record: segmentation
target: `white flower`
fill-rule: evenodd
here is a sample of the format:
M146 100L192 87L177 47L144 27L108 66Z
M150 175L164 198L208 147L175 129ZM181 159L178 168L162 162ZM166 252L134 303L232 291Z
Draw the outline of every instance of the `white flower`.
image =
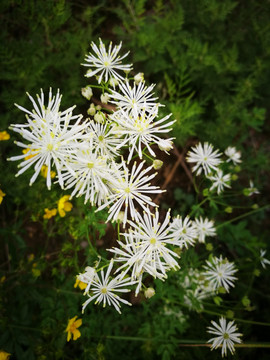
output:
M117 178L113 185L113 189L114 193L108 196L107 201L100 207L96 210L98 211L103 209L109 205L111 205L108 211L109 215L106 221L116 221L119 213L124 205L124 214L123 225L125 226L129 212L132 219L137 219L138 213L135 207L136 203L146 211L148 211L146 204L152 206L156 206L156 204L152 202L150 197L144 194L160 193L164 191L155 186L151 186L148 182L155 177L157 173L150 175L145 175L153 168L151 166L143 170L143 166L144 162L142 162L137 166L136 162L134 163L130 173L124 161L122 161L122 165L123 171L119 171L115 166L115 174Z
M89 133L91 137L93 137L94 142L94 146L96 147L98 153L102 156L107 156L112 159L119 155L118 148L122 140L118 137L115 136L114 124L113 124L108 121L104 124L93 122L95 121L89 121Z
M172 237L177 240L176 241L175 245L177 245L182 249L183 247L188 248L189 245L193 246L197 237L197 231L196 227L192 221L188 216L183 219L182 217L178 215L178 216L174 218L170 226L170 232Z
M169 139L160 139L157 145L158 145L158 146L161 151L165 151L167 154L172 148L173 150L173 144L172 140L175 138L171 138Z
M198 218L195 218L194 223L196 227L198 234L198 240L200 243L204 243L205 241L205 236L214 236L216 235L216 231L214 226L214 222L205 218L204 220L201 216L198 220Z
M221 155L221 153L218 153L218 150L214 150L212 145L205 142L202 147L202 143L197 144L196 146L191 148L193 150L188 152L187 161L191 163L196 163L196 164L192 169L193 173L194 172L196 171L196 175L200 175L204 170L205 175L209 174L212 170L218 170L217 166L222 162L219 158Z
M139 158L142 159L143 155L142 150L145 145L149 152L154 158L156 156L150 145L154 143L159 144L161 138L157 135L166 133L171 131L171 127L175 120L173 121L166 122L171 115L170 114L163 118L156 121L154 121L156 114L152 113L148 114L143 111L140 116L130 115L130 116L122 110L120 110L111 117L119 126L116 131L120 135L124 135L125 138L118 147L121 147L128 143L129 147L129 155L127 160L128 164L131 160L134 152L138 153Z
M254 194L258 194L260 193L256 187L254 187L254 184L252 180L250 180L250 187L248 189L248 196L252 196Z
M234 321L230 321L227 325L225 317L221 317L219 320L219 324L215 323L217 322L211 321L211 322L213 326L209 326L207 331L212 334L216 335L215 337L210 339L208 343L212 342L211 350L216 349L220 346L222 346L222 357L227 355L227 349L229 349L232 355L235 352L234 343L241 343L241 339L239 338L243 335L241 334L236 332L238 329L236 325L235 326Z
M85 204L88 200L93 205L95 204L100 205L112 191L110 187L111 182L114 180L114 172L108 162L106 157L99 155L93 145L93 141L89 141L89 143L85 143L83 148L77 151L75 158L70 164L70 166L74 173L67 172L63 174L63 180L65 185L65 189L69 189L75 187L71 195L72 197L76 195L77 197L81 196L85 196Z
M117 79L125 79L114 70L119 70L123 71L132 69L132 65L123 65L122 60L127 56L129 52L121 57L118 54L121 48L122 42L117 46L112 47L112 43L110 42L108 53L101 39L99 39L100 43L98 48L92 41L91 46L95 54L93 55L89 53L85 58L86 63L81 65L89 67L92 69L89 71L87 71L86 77L91 77L101 72L98 76L98 84L103 80L106 82L112 78Z
M93 92L90 86L88 86L86 87L81 89L82 96L83 96L88 100L90 100L93 95Z
M166 277L166 271L169 269L176 269L180 267L174 258L180 256L168 247L169 244L173 245L178 244L169 232L170 211L168 211L164 220L161 224L159 221L160 214L156 208L155 215L145 211L142 217L139 213L137 217L137 222L129 221L128 222L131 227L130 231L135 238L138 239L137 252L133 259L134 264L139 261L138 271L140 272L147 264L153 269L150 274L160 278ZM130 234L124 233L122 235L128 238ZM164 262L166 266L163 266ZM160 270L161 274L158 274Z
M223 175L223 171L219 169L218 169L216 173L214 175L210 176L207 177L213 182L211 188L210 186L210 191L211 191L216 188L217 188L217 194L220 194L224 189L224 187L231 188L231 186L227 183L229 183L231 179L231 175L229 174Z
M219 258L213 257L212 261L206 261L207 266L203 266L206 271L203 272L203 274L206 278L212 285L216 291L219 287L224 287L227 292L229 292L229 288L234 286L234 282L237 278L233 275L238 271L235 267L234 263L228 261L226 258L224 260L221 255Z
M228 157L227 162L228 162L232 161L235 166L237 163L241 163L241 152L236 150L236 148L235 147L231 147L229 146L224 152L227 157Z
M70 114L75 107L75 106L69 108L62 112L61 113L59 109L61 102L62 97L58 88L56 96L52 96L52 90L50 87L49 92L49 98L47 107L44 101L44 94L41 88L41 97L36 93L37 99L37 104L36 102L29 93L26 93L33 105L34 109L30 111L19 105L15 104L18 108L27 114L26 117L28 121L29 116L34 121L38 121L42 120L47 123L51 123L54 121L56 114L64 119L66 114ZM22 127L29 127L29 124L25 125L19 125ZM78 116L74 116L70 119L76 119Z
M120 307L120 302L132 306L129 302L121 298L117 293L126 293L130 291L130 289L126 289L126 287L137 283L129 278L124 278L121 274L116 277L111 279L110 275L113 265L113 260L111 260L105 276L103 270L101 270L101 276L96 275L90 284L88 293L89 299L85 301L82 308L82 313L90 302L96 299L95 304L103 302L103 308L108 304L109 306L113 305L116 310L121 314ZM92 292L91 296L89 292Z
M63 187L63 183L62 172L65 167L72 172L69 162L76 152L79 145L78 141L83 140L85 136L83 132L87 125L86 122L81 123L82 115L72 116L72 107L63 112L59 112L59 104L61 97L57 92L56 100L51 99L51 91L49 94L49 104L47 110L44 105L44 100L43 93L41 90L41 98L38 97L38 102L41 108L40 111L34 100L29 96L35 108L32 113L18 105L18 108L28 113L31 116L27 116L28 123L11 125L12 130L19 133L27 142L27 144L16 142L17 145L30 150L25 154L13 157L8 160L19 160L24 159L19 166L22 169L15 175L18 176L28 169L33 164L35 172L30 181L30 185L33 184L40 172L43 165L48 166L47 177L47 187L51 189L51 167L55 165L60 186ZM73 119L77 121L74 123L70 123Z
M266 253L266 250L260 249L260 260L261 264L264 269L266 268L266 265L270 265L270 260L269 260L264 257Z
M153 97L152 91L155 85L153 84L148 87L141 81L138 85L134 84L132 88L127 80L124 82L119 83L119 91L112 90L110 97L111 98L110 102L116 104L117 108L126 111L128 114L133 113L135 118L139 116L141 112L153 113L157 114L158 107L162 105L156 103L157 97Z
M134 81L137 86L139 83L144 81L144 73L141 72L137 74L134 76Z

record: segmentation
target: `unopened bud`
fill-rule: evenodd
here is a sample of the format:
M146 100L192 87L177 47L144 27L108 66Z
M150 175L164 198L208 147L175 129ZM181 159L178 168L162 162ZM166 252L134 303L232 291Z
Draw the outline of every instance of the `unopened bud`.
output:
M109 99L109 94L107 93L105 93L101 95L100 98L102 103L107 104Z
M118 215L117 216L116 220L120 222L123 222L125 213L124 211L119 211Z
M156 170L160 169L163 165L163 161L159 160L154 160L153 163L153 168Z
M144 294L146 298L150 298L154 296L155 294L155 290L151 287L150 287L146 289L144 293Z
M117 86L119 84L118 80L114 78L110 78L109 82L110 86L112 86L114 89L116 85Z
M144 73L141 72L137 74L134 76L134 81L137 86L139 83L144 81Z
M87 114L93 116L95 115L96 111L94 104L92 103L87 111Z
M90 86L88 86L84 88L81 88L81 94L88 100L90 100L93 94L92 90Z
M100 111L94 115L94 120L99 123L103 124L105 119L105 115L101 112Z

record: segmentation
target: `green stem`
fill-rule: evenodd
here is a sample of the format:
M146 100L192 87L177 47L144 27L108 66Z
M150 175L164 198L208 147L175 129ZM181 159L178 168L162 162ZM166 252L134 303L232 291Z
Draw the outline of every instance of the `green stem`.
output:
M244 214L238 216L221 224L217 225L216 228L220 228L228 224L238 220L244 218L257 212L259 212L266 209L270 207L269 203L268 205L266 205L260 208L256 209L255 209Z

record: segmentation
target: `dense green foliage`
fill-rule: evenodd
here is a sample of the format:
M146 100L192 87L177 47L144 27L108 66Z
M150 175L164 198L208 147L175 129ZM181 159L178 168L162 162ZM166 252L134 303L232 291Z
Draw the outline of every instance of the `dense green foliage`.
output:
M233 184L232 192L219 198L208 194L205 181L196 184L197 192L182 168L169 186L168 197L162 198L161 209L172 208L176 213L202 215L215 219L217 226L217 238L181 254L181 271L172 272L165 283L157 280L148 284L155 287L156 295L150 299L130 295L131 307L124 307L121 316L113 308L91 305L81 316L82 293L78 288L74 289L75 276L96 259L95 249L89 247L90 241L102 256L108 256L106 249L114 245L117 234L116 229L105 223L106 214L84 205L81 199L72 200L73 210L65 216L47 220L43 219L44 208L57 207L58 201L65 193L55 186L49 193L41 176L32 187L28 187L29 172L15 179L16 165L5 159L18 153L12 142L18 138L12 133L10 141L1 141L0 188L6 194L1 205L0 254L0 348L12 354L11 359L99 359L220 359L220 352L204 347L181 347L181 344L203 344L209 339L206 329L211 320L222 314L236 319L240 332L244 334L244 342L257 343L268 342L267 331L270 325L268 284L269 268L265 270L260 266L259 249L266 249L269 238L267 211L269 207L269 161L270 34L269 21L270 5L268 1L171 0L71 1L60 0L36 1L1 1L1 97L1 114L0 131L8 130L9 123L23 123L23 116L13 104L17 103L28 108L26 91L34 95L42 87L47 92L48 88L60 88L63 95L63 108L77 104L76 113L86 113L87 108L79 90L87 84L81 64L89 49L89 44L100 37L107 43L111 40L115 43L123 42L123 52L130 50L129 61L134 63L133 73L144 72L147 83L156 83L155 93L166 107L160 111L172 112L176 121L173 132L178 150L185 155L188 148L199 140L210 142L222 151L229 145L238 147L242 154L242 165L235 173L238 178ZM207 299L202 310L194 298L191 311L184 303L184 278L190 268L201 268L203 263L213 252L222 253L236 263L238 270L236 287L228 294ZM69 319L76 315L83 320L82 335L78 340L67 343L65 330ZM269 349L250 348L239 348L234 359L269 359ZM262 195L249 197L242 194L252 178ZM172 153L169 161L171 165L176 161Z

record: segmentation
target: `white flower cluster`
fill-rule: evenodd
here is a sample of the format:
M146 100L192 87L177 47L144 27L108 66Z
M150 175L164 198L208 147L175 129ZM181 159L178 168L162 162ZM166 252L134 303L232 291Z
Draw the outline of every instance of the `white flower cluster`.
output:
M147 166L143 158L156 157L153 144L167 153L173 146L171 138L163 138L170 130L175 120L169 120L171 114L159 119L159 110L161 106L153 94L154 85L147 87L142 73L137 74L134 78L128 79L127 75L132 69L132 65L126 65L121 62L128 55L118 56L122 44L114 47L110 43L108 51L100 39L99 47L92 42L93 54L86 55L84 66L90 67L85 77L96 76L102 93L100 104L96 105L92 103L88 111L89 118L83 120L83 115L73 115L74 106L60 112L61 95L58 91L54 97L50 88L48 104L45 104L43 90L37 97L37 102L28 94L34 109L30 111L16 104L26 115L27 123L11 125L11 129L20 134L25 141L16 143L25 150L23 155L14 156L9 160L21 160L18 176L34 165L34 174L31 178L30 185L35 182L43 165L47 165L47 188L51 188L51 168L56 169L56 182L64 189L71 191L71 197L83 197L85 202L97 206L97 211L107 209L108 213L107 221L118 221L122 218L123 230L128 226L127 231L119 235L118 246L108 250L114 254L114 259L99 269L88 267L77 278L87 285L85 292L89 299L83 304L83 310L93 299L97 303L112 305L120 313L120 303L131 304L118 295L129 291L128 286L136 285L136 295L143 289L144 275L166 280L168 270L180 268L178 261L181 251L198 242L204 244L206 236L216 236L214 221L201 217L193 220L188 217L177 216L171 219L169 210L163 220L151 196L163 192L158 186L150 185L156 174L152 170L162 167L162 161L155 159L152 165ZM219 172L220 154L208 144L199 144L189 156L188 161L197 163L194 169L199 175L203 170L209 177L212 170L217 172L211 176L218 191L230 181ZM214 264L224 276L215 277L212 267L205 271L205 276L214 290L219 286L224 286L226 290L232 283L234 270L233 266L224 269L222 259ZM89 102L93 94L91 84L81 90L84 96ZM230 148L227 155L235 163L240 162L240 157ZM152 297L155 289L144 293L146 297ZM103 268L109 266L105 274ZM112 271L116 263L117 269Z

